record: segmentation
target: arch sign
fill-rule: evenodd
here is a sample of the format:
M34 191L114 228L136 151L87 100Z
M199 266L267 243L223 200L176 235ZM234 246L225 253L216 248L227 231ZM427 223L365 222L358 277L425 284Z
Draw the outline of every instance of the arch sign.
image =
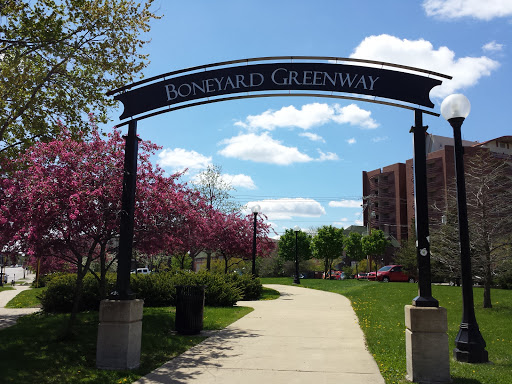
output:
M421 69L382 62L348 58L320 57L278 57L258 58L223 62L171 72L131 84L108 93L125 105L120 120L134 118L138 120L173 110L209 103L244 98L284 96L306 96L339 98L386 104L409 109L419 109L410 105L421 107L433 108L434 104L430 101L429 93L432 88L443 83L438 78L452 78L445 75ZM430 111L422 111L426 113L438 115Z
M450 76L422 69L375 61L347 58L301 56L297 57L277 57L257 58L215 63L171 72L137 82L109 92L117 100L123 103L125 109L119 119L126 120L117 126L130 125L126 139L121 220L116 291L112 297L123 300L134 299L129 287L132 254L134 207L136 183L138 139L136 133L137 121L166 112L198 105L244 98L286 96L308 96L358 100L409 109L415 111L414 142L414 171L416 223L419 277L419 296L412 302L418 306L438 306L438 302L431 297L426 170L425 135L426 129L422 123L422 113L439 116L439 114L422 108L433 108L434 104L430 101L429 94L432 88L441 84L443 79L451 79Z

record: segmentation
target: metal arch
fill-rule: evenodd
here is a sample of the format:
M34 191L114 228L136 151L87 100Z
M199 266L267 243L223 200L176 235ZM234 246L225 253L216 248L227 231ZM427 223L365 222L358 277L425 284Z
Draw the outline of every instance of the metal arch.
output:
M236 64L263 61L273 61L296 60L316 60L350 62L370 64L402 69L426 74L447 79L452 79L452 76L447 75L425 69L386 62L371 60L352 58L321 56L269 56L267 57L251 58L234 60L212 63L169 72L138 81L107 92L107 96L111 96L116 94L138 86L144 84L163 78L204 69L229 65Z
M269 97L314 97L327 98L351 100L360 101L391 106L411 110L418 110L422 112L437 117L441 116L438 113L417 108L417 107L405 105L379 100L362 98L353 96L333 95L326 95L315 93L272 93L270 94L262 94L246 95L232 96L206 100L186 104L173 107L168 107L164 109L144 115L136 117L116 125L116 127L121 127L129 124L133 120L142 120L165 113L191 107L215 103L224 101L228 101L242 99L247 99Z

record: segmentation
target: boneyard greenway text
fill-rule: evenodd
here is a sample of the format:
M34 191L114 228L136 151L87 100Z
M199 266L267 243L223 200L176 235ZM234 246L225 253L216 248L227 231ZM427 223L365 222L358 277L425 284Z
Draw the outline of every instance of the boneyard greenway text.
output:
M206 70L198 70L159 81L118 94L114 97L123 103L125 109L120 118L125 119L155 109L200 99L211 98L230 94L255 95L263 91L329 92L332 96L338 93L360 94L406 102L432 108L433 105L429 98L429 92L435 86L441 84L439 80L420 75L373 67L330 63L309 63L305 62L291 63L284 62L249 65L242 65Z

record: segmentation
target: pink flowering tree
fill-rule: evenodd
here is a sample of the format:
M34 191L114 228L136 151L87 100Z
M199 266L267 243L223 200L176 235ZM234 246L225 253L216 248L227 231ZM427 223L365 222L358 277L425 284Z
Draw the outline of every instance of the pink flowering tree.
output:
M244 216L239 212L233 212L228 214L217 211L216 210L208 221L209 231L206 241L208 249L211 249L222 256L224 263L224 272L227 273L230 267L243 260L250 260L252 256L253 232L253 215ZM273 244L268 237L270 226L264 222L264 217L259 216L257 226L257 255L264 257L268 255L273 249Z
M75 306L77 311L81 296L83 276L91 269L91 263L98 262L100 266L98 276L104 296L106 293L105 275L115 259L120 220L124 143L119 131L115 130L104 139L93 123L89 140L82 137L73 137L64 126L56 139L47 143L38 143L10 163L3 163L0 181L0 224L2 228L0 239L2 247L12 252L22 252L45 264L54 259L71 266L77 272L77 278ZM183 233L202 225L201 215L195 211L202 209L204 205L201 196L176 181L180 175L166 176L160 168L151 165L149 158L158 147L148 142L142 141L139 148L135 217L134 246L141 252L148 254L183 246Z

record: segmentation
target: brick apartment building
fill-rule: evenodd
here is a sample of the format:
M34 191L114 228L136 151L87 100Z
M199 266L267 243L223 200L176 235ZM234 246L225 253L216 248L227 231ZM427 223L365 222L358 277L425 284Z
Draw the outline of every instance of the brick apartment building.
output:
M369 221L371 228L380 229L393 237L399 242L408 238L411 224L415 214L414 205L414 184L413 159L409 159L405 163L397 163L371 171L363 171L363 189L364 225L367 226ZM449 188L455 184L454 154L453 139L445 137L427 134L426 146L427 152L427 181L429 212L429 220L431 224L440 223L442 214L445 208ZM482 143L467 141L463 141L465 157L470 156L478 151L490 151L494 157L499 158L512 163L512 136L503 136Z

